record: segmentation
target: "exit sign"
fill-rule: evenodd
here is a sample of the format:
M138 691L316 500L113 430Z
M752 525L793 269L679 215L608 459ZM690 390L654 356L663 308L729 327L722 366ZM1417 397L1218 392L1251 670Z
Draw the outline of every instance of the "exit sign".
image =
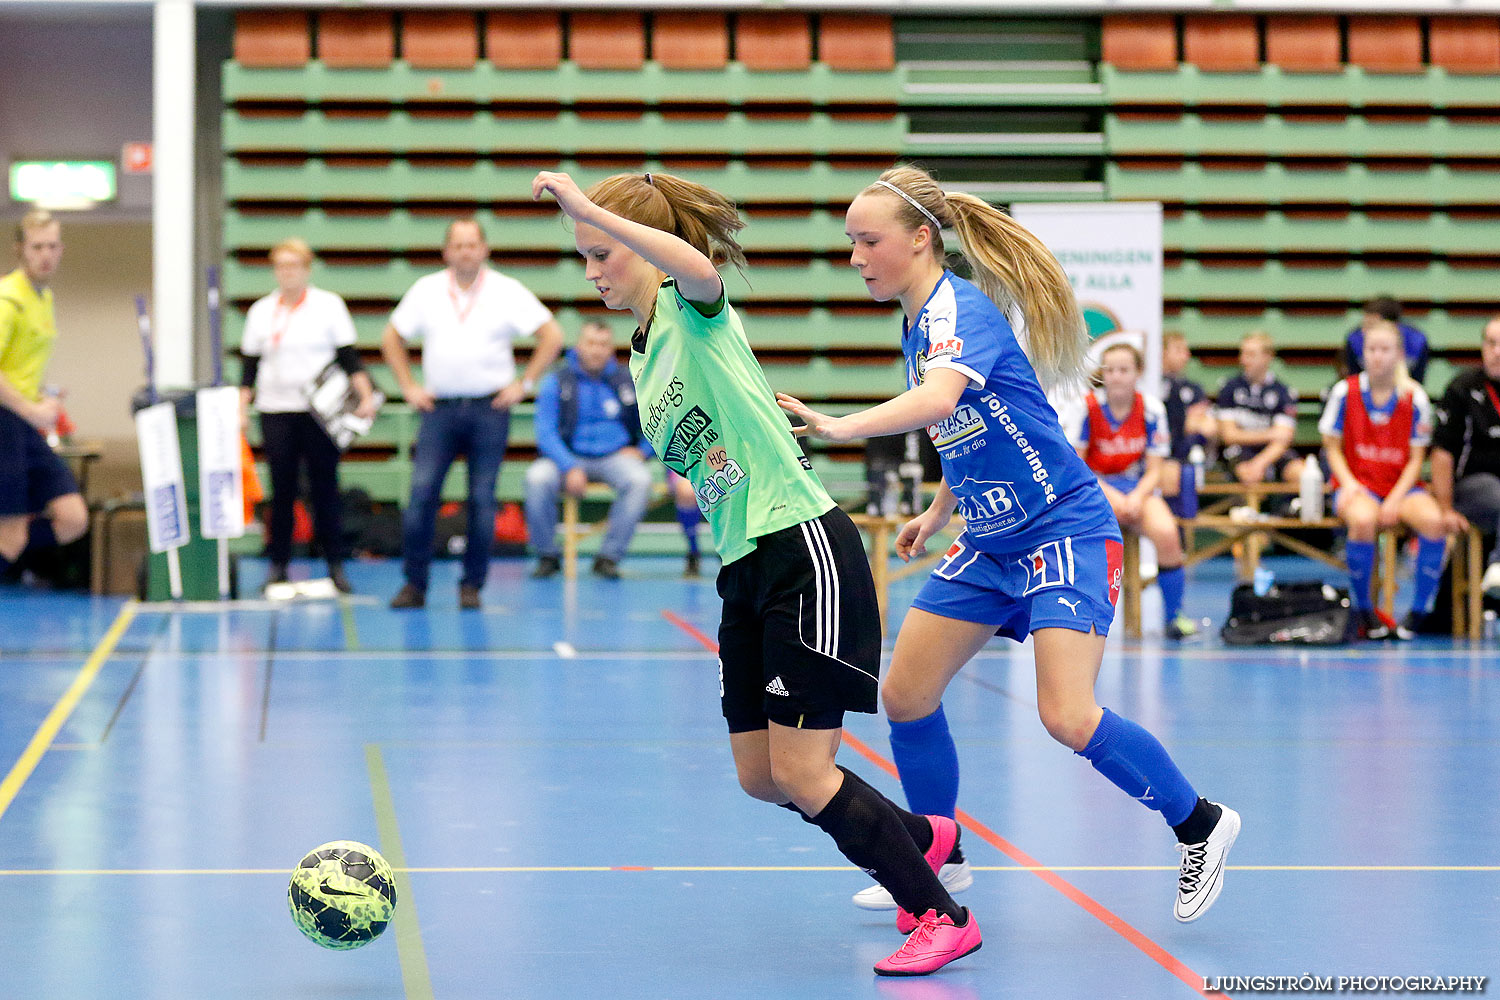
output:
M112 160L13 160L9 167L9 190L12 201L32 203L45 208L87 208L97 203L115 200L117 192L116 166Z

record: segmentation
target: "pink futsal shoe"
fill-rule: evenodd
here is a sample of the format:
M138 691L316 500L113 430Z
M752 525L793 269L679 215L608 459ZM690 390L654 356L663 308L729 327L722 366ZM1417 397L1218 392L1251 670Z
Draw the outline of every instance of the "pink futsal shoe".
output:
M930 910L920 918L917 926L900 949L874 966L874 971L881 976L916 976L927 975L979 949L983 942L976 918L965 908L966 923L961 927L954 924L950 916Z
M941 877L943 867L951 855L959 840L959 828L954 820L943 816L932 815L925 817L932 827L933 837L932 843L923 856L934 872ZM896 924L898 931L904 935L910 935L918 926L918 919L910 912L898 908Z

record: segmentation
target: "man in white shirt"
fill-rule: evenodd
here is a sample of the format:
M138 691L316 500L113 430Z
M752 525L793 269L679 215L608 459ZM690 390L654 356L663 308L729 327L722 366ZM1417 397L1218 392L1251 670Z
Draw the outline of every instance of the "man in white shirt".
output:
M460 219L448 225L443 253L445 270L419 278L401 299L384 333L382 351L408 403L423 414L413 456L411 497L403 516L404 585L391 602L393 609L424 606L443 480L453 461L462 453L468 462L467 541L458 603L465 609L478 608L492 548L498 472L506 449L510 408L526 397L560 352L563 332L542 303L520 283L486 266L489 250L482 227L475 219ZM512 348L515 339L530 336L537 345L524 372L518 378ZM421 384L412 376L408 344L422 344L423 371Z

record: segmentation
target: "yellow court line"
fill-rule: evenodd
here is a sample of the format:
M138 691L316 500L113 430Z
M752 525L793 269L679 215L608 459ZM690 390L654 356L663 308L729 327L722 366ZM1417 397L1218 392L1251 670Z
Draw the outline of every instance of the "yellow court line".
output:
M400 877L396 879L398 898L392 922L401 970L404 992L407 1000L433 1000L434 994L417 912L410 881L405 876L407 869L390 785L380 748L377 744L365 744L365 751L379 841L379 849Z
M80 669L72 683L59 699L43 721L15 764L0 784L0 819L4 814L100 671L136 614L137 604L132 600L123 605L113 623Z
M628 873L670 872L675 873L849 872L857 870L852 866L620 866L489 866L393 867L394 871L405 874ZM163 869L0 869L0 877L23 876L91 876L290 875L291 868ZM1349 872L1370 873L1387 872L1430 873L1451 872L1484 873L1500 872L1500 866L1424 865L1229 865L1227 870L1253 872ZM983 872L1150 872L1177 871L1176 866L975 866L971 870Z

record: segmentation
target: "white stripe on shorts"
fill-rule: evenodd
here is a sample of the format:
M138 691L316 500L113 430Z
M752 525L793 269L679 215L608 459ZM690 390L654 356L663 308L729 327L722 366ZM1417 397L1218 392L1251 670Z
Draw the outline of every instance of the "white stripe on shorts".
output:
M828 568L831 593L828 610L830 629L830 639L827 650L828 655L836 657L840 646L840 637L841 583L831 544L827 536L825 526L819 521L812 522L814 538L821 542Z
M839 583L836 569L823 527L819 522L813 521L800 524L814 570L816 631L814 649L826 655L835 656L838 648L838 600Z

